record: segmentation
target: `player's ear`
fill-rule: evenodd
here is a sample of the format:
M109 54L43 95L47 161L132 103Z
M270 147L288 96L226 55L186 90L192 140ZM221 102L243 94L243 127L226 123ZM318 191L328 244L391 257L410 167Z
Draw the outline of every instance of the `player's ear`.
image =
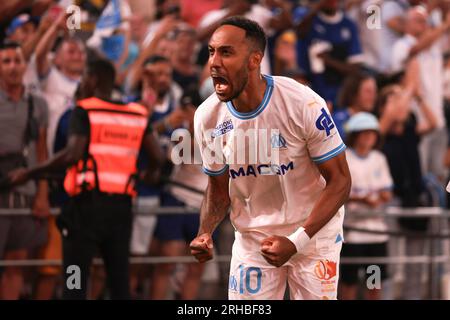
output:
M250 54L249 61L249 70L251 71L256 70L260 67L262 60L263 56L262 52L258 51L254 51Z

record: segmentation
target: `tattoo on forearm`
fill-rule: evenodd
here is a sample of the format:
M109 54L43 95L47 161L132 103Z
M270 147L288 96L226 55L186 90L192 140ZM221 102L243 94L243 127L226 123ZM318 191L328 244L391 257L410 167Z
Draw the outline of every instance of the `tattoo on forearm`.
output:
M227 193L225 197L217 197L216 193L213 197L211 190L208 188L206 197L203 201L202 206L200 217L200 223L199 234L206 233L212 233L215 229L225 217L227 215L230 203L229 197Z

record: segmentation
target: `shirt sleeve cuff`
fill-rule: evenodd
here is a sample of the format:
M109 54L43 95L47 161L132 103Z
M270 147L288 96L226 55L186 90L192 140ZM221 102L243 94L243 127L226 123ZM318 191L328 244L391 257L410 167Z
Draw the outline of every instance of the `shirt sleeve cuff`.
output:
M311 157L312 161L318 164L320 164L338 155L346 149L346 147L344 143L341 143L338 147L320 156L316 157Z
M227 171L229 167L228 165L225 165L223 168L217 171L211 170L204 167L202 167L204 173L205 173L210 176L217 176L221 175Z

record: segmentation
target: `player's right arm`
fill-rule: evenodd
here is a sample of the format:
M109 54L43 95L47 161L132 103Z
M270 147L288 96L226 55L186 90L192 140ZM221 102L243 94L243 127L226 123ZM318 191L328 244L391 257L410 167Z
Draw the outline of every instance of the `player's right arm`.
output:
M191 242L190 246L191 252L199 262L205 262L213 258L213 247L212 234L215 229L224 218L228 212L231 203L229 195L229 181L228 166L225 162L221 152L222 141L211 133L215 125L216 119L211 119L212 109L215 106L207 99L196 111L194 117L194 132L196 144L199 148L204 173L209 176L208 185L205 193L200 212L200 224L197 237Z
M200 225L197 237L190 244L191 253L198 261L202 263L212 259L213 255L213 246L212 233L228 213L230 205L229 190L229 178L228 171L220 175L210 176L209 177L208 185L202 205L200 215Z

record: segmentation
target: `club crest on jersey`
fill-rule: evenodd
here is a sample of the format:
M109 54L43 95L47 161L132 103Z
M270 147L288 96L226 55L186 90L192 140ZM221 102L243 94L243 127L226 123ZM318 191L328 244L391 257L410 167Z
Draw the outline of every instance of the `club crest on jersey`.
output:
M331 117L323 107L321 110L322 113L321 114L316 121L315 126L316 124L317 129L322 130L324 130L326 132L327 138L330 134L332 129L336 127L335 126Z
M280 134L273 134L271 138L271 144L272 148L287 148L286 141L284 137Z
M213 132L212 135L213 138L223 135L228 132L234 129L234 127L231 119L229 119L227 120L215 127Z

